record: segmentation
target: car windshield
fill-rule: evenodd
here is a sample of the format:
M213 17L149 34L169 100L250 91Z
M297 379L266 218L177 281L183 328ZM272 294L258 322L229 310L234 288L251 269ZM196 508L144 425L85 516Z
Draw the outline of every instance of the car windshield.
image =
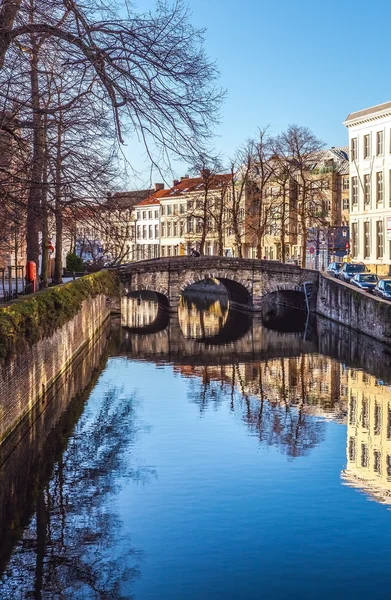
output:
M384 290L388 292L390 292L391 290L391 281L387 281L385 282L384 283Z
M376 275L374 274L363 274L365 275L361 275L359 279L364 282L376 282L378 279Z
M353 264L351 264L346 268L347 272L356 273L364 272L365 270L365 265Z

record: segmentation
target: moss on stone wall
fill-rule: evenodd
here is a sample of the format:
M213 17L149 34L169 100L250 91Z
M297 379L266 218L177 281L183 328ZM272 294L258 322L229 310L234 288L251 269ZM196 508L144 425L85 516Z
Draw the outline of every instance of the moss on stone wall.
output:
M27 344L31 345L40 339L49 336L59 327L74 317L81 308L83 301L101 294L113 297L119 295L119 281L115 273L107 271L101 271L63 285L47 289L29 297L20 299L7 306L0 308L0 359L5 359Z

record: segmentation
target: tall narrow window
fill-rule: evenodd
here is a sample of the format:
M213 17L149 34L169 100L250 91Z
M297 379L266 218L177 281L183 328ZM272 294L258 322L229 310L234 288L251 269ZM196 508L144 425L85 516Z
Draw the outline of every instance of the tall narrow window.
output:
M368 465L368 450L367 445L362 443L361 446L361 466L363 467L367 467Z
M364 222L364 258L367 259L370 257L370 223L371 222L368 221Z
M381 171L376 173L376 202L377 206L378 206L383 203L383 197L384 193L383 186L383 172Z
M376 258L379 259L383 258L384 248L384 239L383 226L383 222L384 221L380 220L376 222Z
M355 259L358 255L358 226L357 222L353 223L352 224L352 255Z
M370 194L371 188L370 190L371 185L370 176L371 175L367 174L365 175L364 176L364 208L368 208L370 204Z
M356 404L357 402L355 397L351 395L350 404L349 419L349 423L350 425L354 425L356 420Z
M362 427L364 428L368 428L369 424L369 403L367 399L363 399L362 402Z
M355 439L351 437L349 440L349 460L353 462L354 460L355 462L356 454L356 444Z
M351 143L351 160L353 161L357 160L358 156L357 138L352 138Z
M370 136L369 134L364 136L364 159L368 159L370 156Z
M384 151L384 133L383 131L379 131L376 135L376 152L377 156L382 155L383 155Z
M358 178L359 177L355 176L351 178L351 190L352 206L357 206L358 202ZM391 175L391 170L390 173Z
M153 239L153 227L154 226L150 225L148 227L148 237L149 239Z
M377 403L375 404L374 413L374 434L378 436L381 432L381 405Z
M380 474L381 470L381 455L380 451L376 451L378 450L374 451L374 470L375 472Z

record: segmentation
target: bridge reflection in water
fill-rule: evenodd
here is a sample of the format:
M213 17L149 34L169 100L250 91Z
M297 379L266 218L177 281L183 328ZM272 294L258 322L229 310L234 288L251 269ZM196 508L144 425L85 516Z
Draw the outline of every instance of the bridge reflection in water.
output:
M109 353L112 357L92 394L91 389L105 365L108 354L107 332L58 392L44 413L39 416L30 432L21 432L15 443L3 448L0 475L0 562L2 593L7 597L53 597L66 586L68 597L123 597L116 594L120 586L130 598L139 572L148 567L148 561L132 547L131 540L122 535L124 525L116 511L114 500L119 489L123 493L132 480L142 481L145 487L155 475L153 469L136 466L131 459L141 428L134 391L142 380L134 382L124 374L128 366L138 361L167 366L167 370L186 381L187 400L206 419L211 411L215 419L224 405L257 441L257 447L275 448L292 460L309 455L319 445L327 442L327 428L333 422L347 428L346 465L341 474L342 483L363 492L371 499L391 506L391 416L390 355L383 345L321 319L301 331L293 314L266 315L267 328L259 318L231 310L227 299L210 295L202 298L189 294L181 299L178 313L170 316L157 295L136 295L122 299L122 333L114 338ZM184 410L176 411L173 404L165 428L173 419L172 440L182 431L178 425L186 407L179 403ZM145 399L152 404L158 424L165 407L160 398L151 396ZM273 479L273 464L268 471L267 460L250 462ZM316 455L316 470L328 458ZM261 580L253 582L259 590L266 580L264 571ZM165 490L171 502L179 490ZM345 449L334 466L339 471ZM214 453L213 446L208 458L213 466ZM280 331L271 330L270 324L279 324ZM149 365L142 365L146 373L153 373ZM251 480L252 494L256 488L256 478ZM129 358L132 362L116 360L116 356ZM199 494L209 482L203 479ZM300 462L295 477L306 463ZM213 511L213 504L208 496L208 508ZM254 522L256 537L260 525ZM284 328L299 330L288 334ZM223 427L228 421L215 421ZM212 481L220 474L215 469Z

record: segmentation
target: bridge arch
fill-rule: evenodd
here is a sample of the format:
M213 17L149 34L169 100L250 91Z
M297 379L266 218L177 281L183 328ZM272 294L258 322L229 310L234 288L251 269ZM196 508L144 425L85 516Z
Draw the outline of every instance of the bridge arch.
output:
M182 295L187 289L196 284L206 280L217 280L222 284L226 291L229 300L231 304L238 304L250 308L252 305L252 298L251 287L247 281L244 281L239 277L232 273L200 273L198 274L194 274L191 279L187 279L180 288L180 295Z

